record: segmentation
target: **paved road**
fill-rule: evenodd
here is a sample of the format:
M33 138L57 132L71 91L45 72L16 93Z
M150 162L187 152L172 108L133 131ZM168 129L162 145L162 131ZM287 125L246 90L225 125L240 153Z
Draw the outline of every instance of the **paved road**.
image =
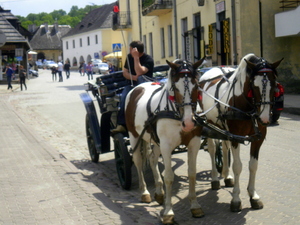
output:
M84 125L85 109L78 95L83 92L87 77L80 77L78 73L71 73L71 79L66 80L62 83L52 82L50 72L42 70L39 78L30 80L28 84L28 90L22 92L14 86L14 92L0 91L1 97L22 122L31 133L30 138L37 139L40 144L44 144L54 152L56 162L61 163L60 167L67 171L66 166L73 166L71 172L74 186L79 187L75 182L80 183L77 196L82 195L79 202L75 200L77 213L84 216L88 209L81 208L86 198L91 202L87 203L93 210L94 216L99 211L98 217L94 217L90 224L102 224L100 214L107 209L98 209L97 206L103 202L99 196L107 197L105 205L113 204L117 212L121 211L126 215L118 218L116 224L130 224L134 221L139 224L160 224L159 217L163 208L155 203L147 204L139 203L138 184L135 168L132 168L133 180L131 191L123 191L119 185L114 163L114 154L111 152L100 156L100 163L96 164L90 162L86 143ZM192 224L296 224L300 219L298 212L300 208L299 186L300 176L298 172L300 154L297 148L300 144L297 133L297 128L300 124L300 117L292 114L283 114L280 120L280 126L269 127L266 141L262 147L257 178L257 190L265 205L264 209L256 211L251 210L246 190L248 178L247 162L249 157L248 147L242 146L241 155L243 163L243 170L241 178L241 196L243 203L243 210L239 213L231 213L229 210L232 188L223 188L217 191L210 191L210 161L208 153L201 150L198 155L197 196L207 216L201 219L195 219L190 216L189 205L186 195L188 190L186 160L186 153L173 155L173 167L176 175L174 185L173 198L176 223L181 225ZM46 215L45 210L27 201L15 211L0 211L8 213L18 212L19 218L23 218L27 216L25 208L30 208L37 213L44 210L44 214L40 214L39 221L55 223L62 214L57 214L56 218ZM16 180L9 185L19 189L17 180L22 176L26 177L34 172L24 170L23 175L8 173L9 169L4 169L1 173L4 180L9 179ZM29 164L31 158L44 158L46 153L41 152L38 156L31 154L15 162ZM42 199L54 199L51 195L56 192L57 185L52 185L47 188ZM71 220L73 213L67 213L64 217L68 217L73 224L89 223L88 217L81 216L81 223ZM154 191L153 178L147 169L147 179L151 193ZM12 216L3 220L3 224L11 224L15 221ZM43 169L36 178L33 174L30 179L33 183L37 177L39 181L43 176ZM73 187L61 185L63 190L73 192ZM16 202L20 195L9 195ZM4 152L12 151L8 142ZM63 173L59 172L55 175L63 179ZM0 193L4 193L4 188L1 181ZM1 205L8 204L5 200L9 197L2 199ZM43 167L55 167L52 162ZM11 161L4 160L5 165L11 165ZM64 205L71 199L62 199ZM2 118L6 118L9 114L1 114ZM47 201L50 205L56 203L53 201ZM26 193L26 187L21 191ZM29 138L25 134L22 138ZM17 143L21 139L15 139ZM109 211L112 207L107 207ZM15 133L19 132L16 128ZM5 138L0 140L4 142Z

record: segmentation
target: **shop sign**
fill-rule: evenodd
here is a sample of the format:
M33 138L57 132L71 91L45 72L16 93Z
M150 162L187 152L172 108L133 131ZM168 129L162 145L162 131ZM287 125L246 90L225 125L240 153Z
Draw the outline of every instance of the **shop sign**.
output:
M209 34L208 41L209 41L208 46L208 52L209 50L208 54L212 54L213 50L213 28L212 24L207 27L209 28L208 31L209 29L208 36Z
M223 1L217 4L216 5L216 12L217 14L222 12L225 11L225 1Z
M15 51L15 56L23 56L23 48L16 48Z
M223 27L224 43L224 53L230 53L230 33L229 20L224 20L223 23Z

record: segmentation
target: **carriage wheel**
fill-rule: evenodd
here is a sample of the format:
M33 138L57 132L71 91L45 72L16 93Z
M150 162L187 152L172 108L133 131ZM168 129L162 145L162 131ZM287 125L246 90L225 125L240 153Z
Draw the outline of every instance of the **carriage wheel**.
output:
M90 126L90 120L88 114L86 114L86 131L87 143L91 159L91 161L97 163L99 160L99 152L98 154L96 148L95 143L93 137L92 130Z
M132 159L129 153L127 148L127 144L124 141L124 136L122 133L118 133L113 136L114 142L114 148L116 167L117 172L120 182L121 186L126 190L129 190L131 186L131 173Z
M223 163L223 157L222 146L222 142L220 140L216 140L215 143L215 148L216 146L215 153L215 162L217 170L220 174L222 173Z
M220 174L222 173L223 165L223 156L222 145L222 141L220 140L215 140L216 151L215 152L215 162L217 170ZM228 150L228 163L230 167L231 159L230 150Z

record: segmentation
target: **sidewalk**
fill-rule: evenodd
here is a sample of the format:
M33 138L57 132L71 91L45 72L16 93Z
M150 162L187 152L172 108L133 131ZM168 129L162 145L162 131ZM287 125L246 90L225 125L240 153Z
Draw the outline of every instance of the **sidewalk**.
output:
M0 129L2 134L0 137L0 160L1 164L0 171L0 224L104 224L116 224L129 225L135 223L123 211L102 193L100 189L87 181L73 164L57 153L55 149L46 143L36 134L29 127L25 125L21 119L4 100L3 93L10 93L6 91L7 85L0 85ZM20 85L13 85L15 90Z

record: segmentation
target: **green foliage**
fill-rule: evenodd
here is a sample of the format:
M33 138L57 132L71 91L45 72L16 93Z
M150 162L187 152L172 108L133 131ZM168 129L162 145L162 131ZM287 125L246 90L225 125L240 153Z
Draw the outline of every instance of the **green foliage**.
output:
M21 23L22 26L27 29L29 24L36 24L34 25L39 26L47 22L48 24L52 24L56 21L57 21L59 25L70 25L72 28L76 26L82 19L86 14L87 13L96 8L102 7L98 5L94 5L92 6L88 5L83 8L78 8L78 6L72 6L69 13L61 9L59 10L55 10L52 12L48 14L48 13L43 12L36 14L31 13L24 17L16 15Z

